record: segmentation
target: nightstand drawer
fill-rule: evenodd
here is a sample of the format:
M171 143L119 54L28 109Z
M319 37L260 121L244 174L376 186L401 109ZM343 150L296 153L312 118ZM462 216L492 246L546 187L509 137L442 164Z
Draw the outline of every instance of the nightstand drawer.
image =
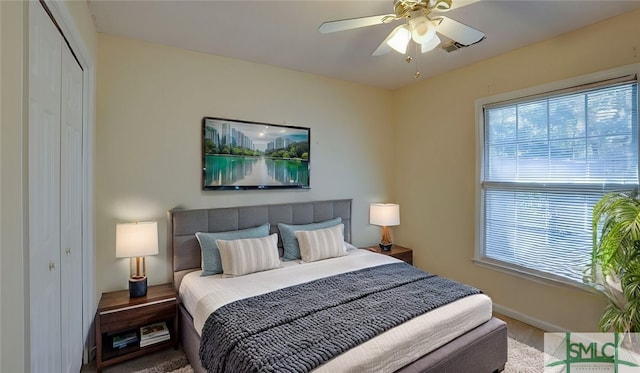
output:
M412 249L397 245L393 244L391 250L385 251L382 250L377 246L368 247L367 250L386 255L391 256L412 265L413 263L413 251Z
M114 310L108 310L100 312L99 317L100 317L101 331L105 333L135 328L140 325L149 324L157 320L173 318L176 313L176 298L170 298L161 300L156 302L130 306Z
M412 264L412 252L410 251L406 251L408 252L397 253L399 254L395 254L392 256L407 263Z

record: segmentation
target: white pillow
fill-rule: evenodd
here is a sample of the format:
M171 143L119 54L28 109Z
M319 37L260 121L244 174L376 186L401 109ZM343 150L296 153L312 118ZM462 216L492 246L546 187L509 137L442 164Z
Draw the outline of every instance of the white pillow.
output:
M302 261L307 262L311 262L328 258L346 255L344 243L344 224L339 224L329 228L307 231L296 231L295 233L299 243Z
M344 245L345 252L349 250L357 250L358 248L352 244L348 242L346 242L345 240Z
M278 237L276 233L269 236L260 238L252 238L232 240L215 240L219 249L222 264L223 274L235 276L277 268L280 266L279 254L277 246Z

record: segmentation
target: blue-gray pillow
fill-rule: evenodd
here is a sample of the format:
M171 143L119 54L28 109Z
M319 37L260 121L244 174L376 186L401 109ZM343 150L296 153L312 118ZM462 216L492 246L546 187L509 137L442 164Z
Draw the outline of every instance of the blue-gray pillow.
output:
M307 231L328 228L342 223L342 219L339 217L321 222L301 225L291 225L282 223L278 223L278 227L282 241L284 251L283 260L287 261L292 260L301 259L301 255L298 241L295 234L296 231Z
M221 259L219 250L217 245L216 240L229 240L267 237L269 234L270 224L267 223L260 226L241 230L211 233L201 232L197 232L195 235L201 247L202 265L202 272L201 276L207 276L221 273L223 272Z

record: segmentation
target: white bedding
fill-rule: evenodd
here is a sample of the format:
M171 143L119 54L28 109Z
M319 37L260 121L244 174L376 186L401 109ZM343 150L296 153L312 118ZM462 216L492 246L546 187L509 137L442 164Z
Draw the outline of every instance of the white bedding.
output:
M319 367L315 372L347 372L372 371L381 372L394 371L406 365L421 356L441 346L490 319L492 312L492 303L489 297L483 294L469 296L424 314L394 328L350 350ZM182 281L179 292L182 302L194 319L194 326L199 335L209 314L218 308L230 302L325 277L358 269L396 262L398 259L364 250L355 249L349 250L345 256L308 263L300 263L296 261L284 262L281 268L243 276L226 278L219 275L200 277L201 270L187 274Z

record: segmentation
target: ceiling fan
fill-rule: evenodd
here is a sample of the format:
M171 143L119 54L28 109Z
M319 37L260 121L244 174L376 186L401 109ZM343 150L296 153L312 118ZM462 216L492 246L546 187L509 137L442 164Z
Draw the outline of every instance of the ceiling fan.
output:
M373 53L373 57L389 53L392 49L404 55L410 42L412 39L420 48L422 53L428 52L440 45L441 41L439 34L451 40L451 44L457 49L477 43L485 38L485 34L471 27L439 14L451 8L452 0L394 0L394 14L388 14L324 22L319 27L319 32L323 34L381 24L387 24L399 20L406 20L406 23L396 27Z

